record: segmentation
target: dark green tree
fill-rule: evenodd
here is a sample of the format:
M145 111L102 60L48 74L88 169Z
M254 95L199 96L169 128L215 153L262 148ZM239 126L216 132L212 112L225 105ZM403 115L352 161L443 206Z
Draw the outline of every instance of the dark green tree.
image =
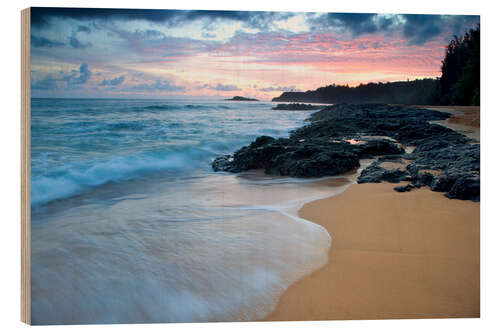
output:
M471 29L465 33L463 37L454 37L447 47L445 57L442 62L441 70L442 74L439 87L441 97L440 104L469 105L479 105L480 75L480 29L478 25L475 29Z

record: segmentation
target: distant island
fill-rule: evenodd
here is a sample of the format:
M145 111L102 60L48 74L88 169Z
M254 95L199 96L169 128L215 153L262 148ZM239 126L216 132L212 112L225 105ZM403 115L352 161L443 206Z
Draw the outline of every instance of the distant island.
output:
M317 105L298 103L288 103L284 104L279 104L271 109L276 110L281 110L300 111L317 110L321 109L325 107L324 105Z
M259 101L258 99L250 98L239 96L233 96L235 97L228 99L224 99L227 101Z

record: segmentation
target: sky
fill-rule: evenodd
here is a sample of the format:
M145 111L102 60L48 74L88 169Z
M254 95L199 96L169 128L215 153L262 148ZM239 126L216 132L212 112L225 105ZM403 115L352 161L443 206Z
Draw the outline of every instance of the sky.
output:
M305 91L332 84L356 86L361 83L397 81L439 77L446 46L452 38L479 24L479 16L450 15L321 13L175 10L46 8L31 8L31 97L102 98L218 98L238 95L268 100L286 91Z

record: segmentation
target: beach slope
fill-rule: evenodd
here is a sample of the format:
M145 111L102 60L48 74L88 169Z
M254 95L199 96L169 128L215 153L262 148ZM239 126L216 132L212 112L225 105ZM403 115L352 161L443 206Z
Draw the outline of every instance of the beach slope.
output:
M306 204L300 211L301 217L324 226L332 237L328 263L324 267L290 286L282 296L276 308L264 319L273 321L286 320L376 319L405 318L476 317L480 315L479 242L479 202L447 199L443 194L424 188L405 193L399 193L393 190L394 184L384 183L355 184L340 195Z

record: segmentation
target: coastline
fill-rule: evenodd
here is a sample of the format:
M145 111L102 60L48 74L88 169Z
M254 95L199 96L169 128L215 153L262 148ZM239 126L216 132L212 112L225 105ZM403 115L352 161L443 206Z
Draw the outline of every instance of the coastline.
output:
M479 248L480 154L479 121L472 131L460 131L450 127L465 118L466 112L375 104L340 105L329 106L311 115L308 124L293 131L287 139L262 136L233 154L217 157L212 164L213 170L237 173L251 169L261 169L272 175L299 177L321 177L344 174L357 169L357 184L350 186L342 193L306 203L299 211L299 217L324 227L332 239L326 265L295 282L284 291L273 311L260 319L270 321L293 320L323 320L479 317ZM479 118L479 108L474 108L467 115ZM363 158L372 160L366 167L359 167ZM456 121L449 123L450 113Z
M303 206L299 213L300 217L323 226L332 238L328 263L320 269L292 284L281 297L275 309L262 320L268 321L297 320L367 319L416 318L479 317L479 202L447 199L443 194L424 188L404 193L393 191L394 184L386 183L353 184L339 195L311 202Z
M425 109L452 113L449 119L432 122L447 127L460 133L476 141L480 141L480 106L424 106Z

